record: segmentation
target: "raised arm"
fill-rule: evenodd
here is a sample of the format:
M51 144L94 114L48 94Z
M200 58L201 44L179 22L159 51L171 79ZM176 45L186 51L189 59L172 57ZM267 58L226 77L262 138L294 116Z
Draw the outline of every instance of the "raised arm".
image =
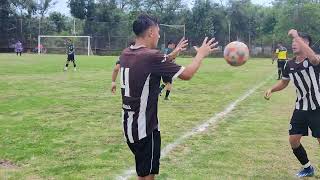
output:
M304 42L304 41L299 35L297 31L298 30L291 29L288 33L289 36L293 38L293 42L294 41L300 45L305 56L309 58L310 62L314 65L319 65L320 63L320 56L315 53L310 47L307 43Z
M194 47L197 52L197 54L193 59L192 63L185 67L184 71L179 75L179 78L183 80L190 80L198 70L201 65L203 59L209 55L211 53L218 50L216 47L218 43L218 42L213 43L215 39L214 38L208 41L208 40L207 36L204 40L202 45L200 46L202 47Z

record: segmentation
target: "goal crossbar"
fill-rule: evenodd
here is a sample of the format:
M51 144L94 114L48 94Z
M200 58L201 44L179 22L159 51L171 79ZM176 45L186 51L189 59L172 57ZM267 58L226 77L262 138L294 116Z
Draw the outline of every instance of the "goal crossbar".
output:
M41 48L40 50L41 42L41 38L49 37L64 38L87 38L88 42L88 50L87 55L90 56L90 38L92 37L88 36L62 36L56 35L58 36L54 35L39 35L38 38L38 53L40 56L41 52Z

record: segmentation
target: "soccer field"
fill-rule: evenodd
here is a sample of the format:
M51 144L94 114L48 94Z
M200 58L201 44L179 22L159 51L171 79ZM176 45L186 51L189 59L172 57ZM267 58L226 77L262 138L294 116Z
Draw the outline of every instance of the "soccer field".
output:
M64 55L25 55L18 57L12 54L0 54L0 179L115 179L134 166L134 158L124 140L121 121L121 98L118 83L116 96L110 93L111 73L117 57L97 57L77 56L78 71L73 72L71 67L68 72L62 72L66 58ZM296 171L301 167L290 150L287 130L295 99L295 92L291 86L284 91L273 95L271 101L264 101L263 96L264 91L276 82L276 65L272 65L270 59L251 59L243 66L237 68L231 67L223 59L206 59L197 75L190 81L175 80L170 102L159 98L159 114L162 137L162 147L176 143L178 139L226 109L232 103L258 85L263 85L236 105L232 111L201 131L180 141L161 161L159 179L294 179ZM317 169L320 168L320 158L318 142L309 137L302 140L310 159ZM188 64L191 59L177 59L178 64ZM320 178L318 170L315 178Z

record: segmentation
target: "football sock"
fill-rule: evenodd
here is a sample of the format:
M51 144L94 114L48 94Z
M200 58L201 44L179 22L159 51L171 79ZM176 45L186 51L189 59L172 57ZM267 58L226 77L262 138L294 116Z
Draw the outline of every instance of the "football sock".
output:
M166 96L165 96L167 99L170 94L170 91L168 89L166 92Z
M301 143L300 146L298 148L294 149L293 148L293 152L296 157L299 161L304 167L304 168L308 168L310 165L309 158L308 160L307 154L303 146L302 145Z

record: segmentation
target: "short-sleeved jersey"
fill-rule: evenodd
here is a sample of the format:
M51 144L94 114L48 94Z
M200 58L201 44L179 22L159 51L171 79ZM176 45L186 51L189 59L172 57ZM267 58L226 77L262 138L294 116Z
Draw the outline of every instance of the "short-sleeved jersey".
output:
M120 57L120 73L121 77L120 79L122 98L122 103L123 113L122 111L123 128L125 136L128 142L132 143L137 142L149 135L156 129L160 130L158 116L157 117L158 109L158 94L161 76L166 76L174 78L178 77L183 72L184 68L168 60L166 55L157 50L151 49L144 47L130 47L123 51Z
M279 61L283 60L287 60L287 49L286 48L282 46L282 47L276 49L276 53L278 57L278 60L281 60Z
M67 51L68 55L70 55L74 54L74 48L73 44L69 44L67 47Z
M116 65L120 65L120 59L116 61Z
M22 43L21 42L17 42L15 45L15 51L17 52L21 52L23 50Z
M319 88L320 84L320 65L314 65L310 63L309 59L305 59L305 60L299 63L294 59L287 61L283 71L283 75L282 79L286 80L290 80L294 83L296 90L297 97L295 107L296 109L306 111L311 110L320 109L320 92Z

